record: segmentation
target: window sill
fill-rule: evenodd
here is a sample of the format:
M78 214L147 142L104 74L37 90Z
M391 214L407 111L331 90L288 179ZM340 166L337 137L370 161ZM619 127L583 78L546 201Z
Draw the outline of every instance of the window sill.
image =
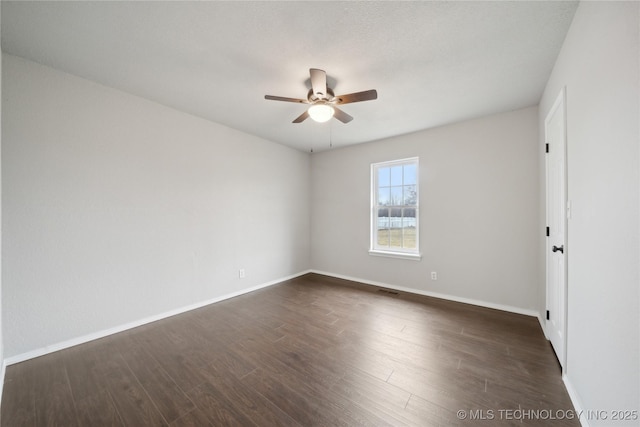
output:
M420 253L412 253L396 252L376 250L369 250L369 254L373 256L377 256L394 258L407 259L416 261L420 261L422 257Z

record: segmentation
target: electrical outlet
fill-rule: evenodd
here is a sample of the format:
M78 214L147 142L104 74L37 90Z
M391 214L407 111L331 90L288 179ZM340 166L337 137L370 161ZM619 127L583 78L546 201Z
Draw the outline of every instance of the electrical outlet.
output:
M245 270L243 267L241 270L240 268L238 274L240 279L245 278Z
M431 272L431 280L437 280L437 272Z

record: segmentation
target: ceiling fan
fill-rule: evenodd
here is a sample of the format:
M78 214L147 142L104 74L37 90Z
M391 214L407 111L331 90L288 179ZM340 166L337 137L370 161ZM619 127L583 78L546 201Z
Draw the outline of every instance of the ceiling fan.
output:
M309 108L292 122L295 123L301 123L309 117L318 122L325 122L334 117L344 123L348 123L354 118L336 106L351 103L377 99L377 91L373 89L371 90L336 96L331 88L327 87L327 81L326 72L323 70L311 68L310 71L311 88L307 95L307 99L292 98L269 95L265 95L265 99L306 104L310 104Z

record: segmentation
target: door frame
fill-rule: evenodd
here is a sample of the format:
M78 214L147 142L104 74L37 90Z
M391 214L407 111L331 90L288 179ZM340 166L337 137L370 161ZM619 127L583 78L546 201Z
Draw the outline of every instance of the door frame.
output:
M558 314L562 320L562 356L558 359L562 369L563 375L566 371L567 349L568 292L568 219L570 215L570 204L568 196L567 173L567 167L568 163L567 154L567 120L566 97L566 87L563 86L559 94L545 117L544 126L544 137L543 142L546 146L548 140L547 135L549 122L557 110L561 111L563 123L563 140L564 160L562 181L564 200L564 205L559 208L563 210L562 216L564 223L564 233L563 238L564 250L563 254L564 262L564 268L563 283L560 284L559 289L563 295L561 308L563 312ZM548 236L545 239L545 297L545 310L548 310L550 306L550 280L549 276L550 266L549 267L552 251ZM545 220L547 227L549 224L549 197L550 193L549 188L549 158L545 153ZM549 330L550 326L546 315L545 318L545 334L550 337Z

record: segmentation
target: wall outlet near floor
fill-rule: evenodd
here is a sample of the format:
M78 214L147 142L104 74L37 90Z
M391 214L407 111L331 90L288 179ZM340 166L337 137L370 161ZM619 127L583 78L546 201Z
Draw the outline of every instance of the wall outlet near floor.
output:
M238 274L238 275L240 279L245 278L246 274L245 275L245 270L246 269L243 268L239 269Z
M437 272L431 272L431 280L437 280Z

